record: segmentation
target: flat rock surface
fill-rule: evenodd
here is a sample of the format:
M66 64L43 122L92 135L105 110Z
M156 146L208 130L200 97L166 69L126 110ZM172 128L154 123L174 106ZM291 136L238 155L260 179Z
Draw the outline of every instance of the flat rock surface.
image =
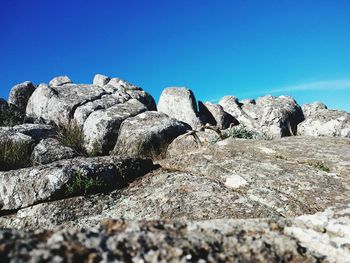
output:
M140 178L124 189L116 191L109 195L95 195L45 203L21 210L0 220L2 226L23 228L51 227L61 224L72 227L94 226L101 220L107 218L122 218L130 220L159 220L168 219L201 220L224 218L262 218L291 217L319 212L331 206L348 204L350 200L350 139L332 138L288 137L282 139L269 141L259 140L229 139L205 146L192 152L189 150L178 155L174 152L172 156L158 162L163 167ZM60 214L60 221L56 218L55 214ZM74 209L65 209L65 207L74 207Z
M253 219L237 220L229 219L186 222L182 221L142 221L138 222L126 221L105 220L100 225L88 230L77 230L63 229L32 231L0 230L0 256L4 262L30 260L34 262L48 262L65 260L65 262L90 262L115 261L138 262L322 262L349 262L350 256L349 246L350 238L350 220L348 216L350 212L349 205L330 209L317 214L298 217L294 219Z

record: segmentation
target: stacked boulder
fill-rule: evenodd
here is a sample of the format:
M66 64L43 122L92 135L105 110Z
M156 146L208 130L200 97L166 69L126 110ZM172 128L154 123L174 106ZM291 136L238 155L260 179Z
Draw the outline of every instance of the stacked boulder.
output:
M298 134L306 136L316 136L339 137L345 137L350 138L350 115L348 112L336 110L331 110L327 108L327 106L320 102L316 102L309 104L305 104L302 108L304 113L305 119L303 122L298 125Z

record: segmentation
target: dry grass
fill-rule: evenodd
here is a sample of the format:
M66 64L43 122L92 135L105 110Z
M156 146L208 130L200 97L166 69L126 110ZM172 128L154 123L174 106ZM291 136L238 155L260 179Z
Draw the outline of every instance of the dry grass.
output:
M31 157L32 145L27 142L18 142L10 140L6 140L0 143L0 170L5 171L22 168L30 166L32 164Z
M64 125L62 125L58 126L57 139L62 145L72 148L74 150L80 155L86 156L87 154L84 145L84 136L82 130L80 126L74 122Z

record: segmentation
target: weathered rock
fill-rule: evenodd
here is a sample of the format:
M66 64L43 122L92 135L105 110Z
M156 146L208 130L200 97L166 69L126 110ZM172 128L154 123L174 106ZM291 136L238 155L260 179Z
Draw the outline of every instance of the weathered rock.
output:
M103 86L107 85L110 80L110 78L104 75L100 74L96 74L94 77L93 82L93 84L99 86L103 87Z
M5 172L0 172L0 207L0 211L9 210L13 210L25 207L45 201L55 200L67 196L72 195L86 191L88 185L77 185L77 180L88 180L95 189L89 189L92 190L111 189L125 186L129 182L134 179L147 173L152 167L152 162L149 160L114 157L97 157L95 158L78 158L60 161L51 164L35 167Z
M121 125L116 145L114 149L115 154L125 155L135 157L141 156L146 157L154 157L165 153L168 146L172 141L180 135L186 132L186 130L191 128L174 119L169 117L165 114L153 111L149 111L140 114L135 117L125 120Z
M20 84L14 86L11 90L9 94L9 98L8 102L11 104L16 106L18 110L22 111L20 112L25 112L28 101L30 97L35 90L35 86L29 81L27 81Z
M253 130L264 133L269 137L276 138L293 135L296 135L297 129L297 125L304 120L304 117L301 109L294 99L288 96L282 96L276 97L268 95L257 99L256 103L239 103L236 97L230 96L226 96L220 100L219 104L223 106L224 110L233 116L242 124Z
M17 125L10 128L9 129L29 136L37 142L38 142L43 139L54 137L56 135L56 131L54 127L49 125L41 124L20 124L22 125Z
M83 131L85 139L86 146L87 152L99 151L102 153L109 153L109 151L113 149L117 141L119 129L122 122L128 118L134 116L147 110L144 104L135 99L131 99L126 102L122 104L118 104L107 109L94 111L87 119L84 124Z
M167 153L168 157L173 157L178 155L182 155L191 152L201 151L205 147L210 145L220 140L220 135L214 131L209 129L205 129L205 131L189 132L178 137L168 146Z
M157 107L158 111L166 114L170 117L177 119L186 123L195 129L201 126L201 121L200 123L199 115L197 109L197 104L194 95L192 91L186 88L182 87L172 87L164 89L160 97Z
M303 108L304 114L306 114L306 119L298 125L298 134L306 136L318 136L341 137L345 137L350 138L350 113L344 111L334 110L327 109L325 105L321 103L312 103L314 104L304 105Z
M203 123L207 123L214 126L218 127L220 129L228 129L231 124L236 125L238 124L238 121L231 115L224 111L222 106L218 104L214 104L209 102L202 103L204 102L199 101L198 103L200 115L200 117Z
M261 262L345 262L349 262L350 253L348 249L350 234L349 206L331 208L321 213L290 219L277 218L272 220L264 219L254 220L250 219L234 220L226 219L189 222L179 221L153 221L129 222L121 220L105 220L99 226L89 230L56 229L52 230L28 231L0 230L0 256L6 262L12 260L19 261L29 258L34 262L51 261L74 262L126 261L135 262Z
M78 156L78 154L72 149L68 147L61 145L56 139L50 138L51 139L46 139L42 140L39 144L35 146L33 151L32 154L32 159L35 164L46 164L54 162L59 160L66 159L71 159Z
M62 86L64 85L73 83L71 79L67 76L60 76L53 78L49 83L49 85L55 87Z
M327 107L324 103L320 102L314 102L309 104L305 104L302 106L302 110L305 118L316 113L321 110L326 109L327 109Z

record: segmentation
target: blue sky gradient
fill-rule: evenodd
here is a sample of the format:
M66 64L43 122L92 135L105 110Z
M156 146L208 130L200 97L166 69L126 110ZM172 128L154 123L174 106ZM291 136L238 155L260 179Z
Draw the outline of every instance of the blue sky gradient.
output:
M97 1L91 0L60 1L36 0L2 0L0 11L0 97L6 97L12 85L28 80L38 83L45 82L58 75L68 75L76 83L91 83L95 72L125 79L142 87L157 99L164 88L170 86L187 86L193 90L197 99L215 101L226 95L235 95L242 99L249 97L255 98L268 93L275 95L285 94L294 96L300 104L319 100L324 102L331 108L350 110L350 0L319 0L315 1L273 0L256 1L250 0L180 0L176 1L160 0Z

